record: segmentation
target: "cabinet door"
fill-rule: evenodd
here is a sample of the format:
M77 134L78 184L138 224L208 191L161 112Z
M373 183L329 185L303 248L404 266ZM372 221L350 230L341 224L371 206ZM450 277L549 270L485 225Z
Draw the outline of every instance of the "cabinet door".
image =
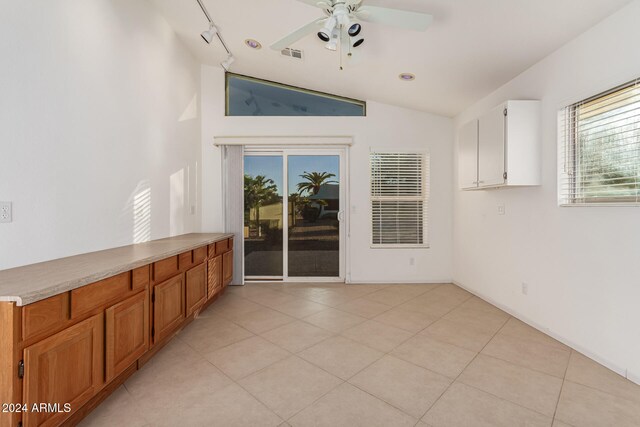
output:
M233 278L233 251L228 251L222 255L223 259L223 269L222 267L223 275L223 286L227 286L232 282Z
M461 127L459 132L458 149L458 165L459 185L461 189L477 188L478 174L478 120L474 120Z
M504 106L499 106L488 112L479 119L478 170L478 175L479 187L493 186L503 184L505 181L504 177L505 169L505 125Z
M193 268L186 272L186 304L187 316L191 315L196 310L206 301L208 293L206 271L205 264L203 263Z
M149 343L149 303L148 292L144 291L130 298L107 309L105 314L106 332L106 359L105 363L106 381L110 381L126 369L147 351Z
M174 329L180 325L185 317L184 285L183 276L181 275L154 286L154 294L153 313L154 323L153 327L154 333L153 339L154 343L159 342L170 334Z
M219 255L209 259L208 264L208 298L212 297L219 292L222 286L222 255Z
M24 402L31 409L33 404L48 403L61 405L61 412L65 403L69 403L72 410L76 410L99 391L104 382L104 331L103 314L100 313L29 347L25 348L24 353L25 372L24 377ZM28 411L24 413L25 426L51 426L58 425L71 414L60 412L34 412Z

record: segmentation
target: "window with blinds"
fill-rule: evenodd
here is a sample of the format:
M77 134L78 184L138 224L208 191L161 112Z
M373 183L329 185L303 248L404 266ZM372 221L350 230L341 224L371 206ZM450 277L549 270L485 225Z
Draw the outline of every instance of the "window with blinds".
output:
M569 106L560 111L558 120L560 141L559 166L559 201L561 205L636 204L640 203L640 79L630 83Z
M372 152L370 156L371 178L372 238L372 245L376 247L427 247L427 215L429 167L428 155L424 153L408 152L403 153L395 152Z

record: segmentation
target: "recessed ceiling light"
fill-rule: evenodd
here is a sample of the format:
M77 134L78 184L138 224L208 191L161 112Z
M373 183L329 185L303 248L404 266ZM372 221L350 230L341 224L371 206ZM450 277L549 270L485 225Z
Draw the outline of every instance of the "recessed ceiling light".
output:
M414 74L408 73L401 73L399 76L400 79L404 81L412 81L416 78Z
M245 43L249 48L254 49L261 49L262 46L261 43L253 39L247 39L246 38Z

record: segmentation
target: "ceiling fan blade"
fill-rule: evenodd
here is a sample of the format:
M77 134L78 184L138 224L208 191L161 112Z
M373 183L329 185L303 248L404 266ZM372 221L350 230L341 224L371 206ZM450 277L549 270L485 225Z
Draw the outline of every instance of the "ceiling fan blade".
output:
M278 41L271 45L271 49L279 51L290 46L292 44L318 29L319 27L327 18L320 18L305 25Z
M313 6L321 7L317 5L319 4L317 3L322 2L319 0L297 0L299 1L306 4Z
M433 16L429 14L399 10L373 6L363 6L353 13L357 18L367 22L382 24L392 26L419 31L425 31L429 26L433 20Z

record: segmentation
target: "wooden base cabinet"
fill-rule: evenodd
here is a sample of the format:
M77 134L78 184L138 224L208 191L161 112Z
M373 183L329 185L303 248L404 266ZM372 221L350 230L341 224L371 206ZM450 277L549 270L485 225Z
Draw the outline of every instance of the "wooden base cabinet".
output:
M222 261L223 267L222 269L223 273L223 286L227 286L232 282L233 278L233 251L228 251L222 255L223 259Z
M105 313L106 353L105 367L106 381L110 381L124 371L148 350L149 344L149 301L148 292L144 291L107 309Z
M28 426L56 426L70 415L65 409L64 404L69 402L71 411L76 410L97 393L104 383L104 315L100 313L24 349L24 382L23 386L24 402L29 410L23 413L23 425ZM33 404L46 403L60 406L54 408L50 407L40 412L33 412Z
M183 275L179 275L160 284L154 286L153 291L153 329L152 327L153 342L156 343L162 340L171 334L171 332L179 326L185 318L185 292Z
M186 315L189 316L192 314L206 302L208 294L206 269L205 264L203 263L187 271L185 275L186 299Z
M208 298L211 298L219 292L222 288L222 255L219 255L209 259L208 264Z

